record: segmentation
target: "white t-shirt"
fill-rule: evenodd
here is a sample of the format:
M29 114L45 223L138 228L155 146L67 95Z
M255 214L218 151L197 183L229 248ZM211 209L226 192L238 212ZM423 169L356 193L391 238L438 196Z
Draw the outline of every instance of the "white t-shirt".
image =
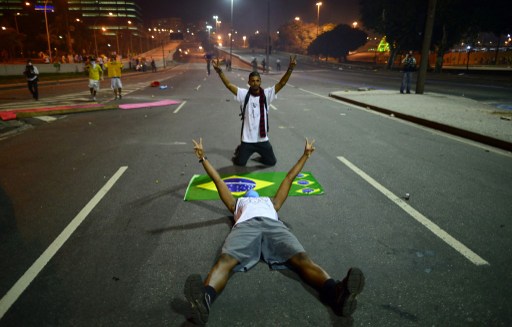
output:
M275 220L278 220L278 215L270 198L268 197L242 197L237 200L236 206L234 214L235 225L244 221L246 221L256 217L263 217Z
M260 111L259 96L253 96L251 95L248 102L245 113L245 117L243 125L242 142L249 143L254 143L269 141L268 135L262 138L259 135ZM265 116L265 126L268 126L267 117L268 119L268 107L272 101L276 98L275 86L264 89L267 102L267 113ZM236 99L243 107L246 95L249 91L248 89L238 88Z

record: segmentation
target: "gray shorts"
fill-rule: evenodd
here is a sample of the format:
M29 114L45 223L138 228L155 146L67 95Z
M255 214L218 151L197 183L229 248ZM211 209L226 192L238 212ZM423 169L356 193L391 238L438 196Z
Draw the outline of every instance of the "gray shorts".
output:
M111 87L113 90L122 88L122 82L120 78L118 77L115 77L111 78Z
M305 251L303 247L298 240L286 226L280 221L262 217L256 217L246 221L235 225L225 240L222 250L222 254L227 254L240 261L233 271L247 271L257 264L261 259L269 265L271 269L287 269L286 263L292 256Z

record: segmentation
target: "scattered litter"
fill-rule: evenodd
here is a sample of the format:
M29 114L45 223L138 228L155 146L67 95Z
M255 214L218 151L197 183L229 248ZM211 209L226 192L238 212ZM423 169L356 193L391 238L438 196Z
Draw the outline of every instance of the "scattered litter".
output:
M160 85L160 89L166 89L169 87L166 85Z
M503 120L511 121L512 119L509 117L501 116L500 119Z
M395 117L394 113L391 113L390 115L391 117Z
M152 87L156 87L160 86L160 82L158 81L155 81L151 82L150 86Z
M405 200L409 200L410 196L410 194L408 193L406 193L404 198Z

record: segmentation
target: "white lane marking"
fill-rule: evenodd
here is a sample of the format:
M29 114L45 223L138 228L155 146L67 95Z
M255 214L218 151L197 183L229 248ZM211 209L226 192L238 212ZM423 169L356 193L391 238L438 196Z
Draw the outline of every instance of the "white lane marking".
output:
M178 113L181 108L185 105L187 101L183 101L173 113L175 114Z
M8 310L53 257L74 232L85 219L88 215L107 193L127 169L127 166L122 166L98 192L67 226L25 273L0 300L0 320Z
M310 91L300 88L298 88L299 90L304 92L309 93L318 97L329 100L334 102L338 102L339 103L340 101L330 97L326 96Z
M37 119L47 122L51 122L56 120L56 118L49 116L37 116L33 118Z
M272 108L272 109L277 111L277 107L276 107L272 104L270 104L270 108Z
M475 265L488 265L490 264L463 244L454 238L441 228L419 212L406 203L406 202L394 194L342 156L336 157L349 168L382 193L393 202L406 212L417 221L450 246L465 257Z

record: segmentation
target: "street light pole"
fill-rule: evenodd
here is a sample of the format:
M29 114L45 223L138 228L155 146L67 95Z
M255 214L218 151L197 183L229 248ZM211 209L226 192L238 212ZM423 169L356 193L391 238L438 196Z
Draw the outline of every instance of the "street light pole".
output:
M230 65L232 62L232 57L233 35L233 0L231 0L231 28L230 45Z
M48 46L49 55L50 63L52 62L52 56L51 47L49 30L48 26L47 11L47 6L48 0L45 0L44 7L44 12L46 29Z
M95 45L95 56L97 59L98 55L97 39L96 37L96 25L94 25L93 28L94 43Z
M270 0L267 0L267 31L266 50L266 64L265 68L269 73L270 63L269 59L270 49Z
M317 2L316 5L318 7L317 10L317 38L319 34L319 19L320 7L322 4L322 2Z

